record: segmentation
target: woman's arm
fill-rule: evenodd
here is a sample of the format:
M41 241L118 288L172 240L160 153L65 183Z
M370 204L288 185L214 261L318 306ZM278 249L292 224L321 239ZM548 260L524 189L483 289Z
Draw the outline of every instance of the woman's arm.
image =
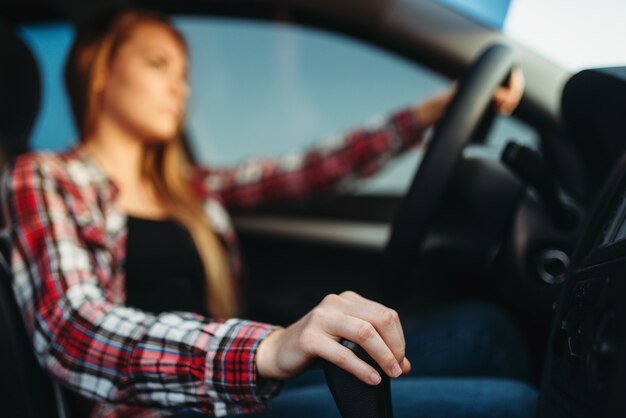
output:
M227 207L250 207L302 200L319 193L348 190L354 185L356 180L368 177L378 172L387 162L411 148L421 146L423 133L440 119L455 92L456 86L450 88L413 107L404 109L393 114L381 124L356 129L339 138L332 139L301 153L295 153L282 158L252 159L233 168L198 168L193 175L197 183L219 194ZM521 70L515 69L511 74L509 85L497 89L493 97L496 108L501 114L512 114L522 97L525 82Z
M95 271L94 248L90 248L80 236L67 204L74 197L64 192L64 188L51 173L45 159L27 155L18 159L10 175L8 193L1 198L10 216L12 251L13 288L40 364L60 382L90 399L154 407L191 408L207 413L224 410L234 414L258 410L267 398L276 393L276 385L263 386L267 391L262 393L257 389L256 352L259 342L273 328L269 325L236 319L224 321L211 321L197 315L177 312L154 315L113 303L106 297L99 274L114 275L112 271Z
M194 174L194 179L208 189L219 194L224 204L229 208L240 207L252 207L262 205L289 202L305 199L315 194L344 190L350 188L356 179L365 178L377 172L387 161L410 148L421 144L423 127L418 120L418 112L413 108L408 108L394 114L382 123L353 130L341 137L331 139L303 152L291 154L281 158L254 159L229 168L198 168Z

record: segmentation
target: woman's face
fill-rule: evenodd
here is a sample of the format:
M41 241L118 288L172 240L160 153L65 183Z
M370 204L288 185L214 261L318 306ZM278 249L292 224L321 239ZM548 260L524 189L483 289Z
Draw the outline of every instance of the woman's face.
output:
M157 22L146 22L138 25L132 32L129 38L120 45L105 75L102 85L102 118L116 124L137 138L146 141L166 141L175 138L182 119L189 90L187 79L187 61L186 52L178 40L164 25Z

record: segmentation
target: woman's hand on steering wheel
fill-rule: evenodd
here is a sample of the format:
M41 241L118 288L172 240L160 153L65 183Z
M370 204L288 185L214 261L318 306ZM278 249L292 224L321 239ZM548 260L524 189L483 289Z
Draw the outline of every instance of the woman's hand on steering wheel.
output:
M346 291L338 295L333 294L326 296L320 304L297 322L286 328L277 329L262 340L257 352L257 368L259 375L265 378L286 379L299 373L316 358L323 358L351 373L367 384L377 385L382 379L375 369L360 359L350 350L338 342L343 338L358 344L365 349L368 353L390 377L397 377L410 371L410 364L405 355L405 341L398 314L393 310L350 291Z
M507 86L498 87L493 95L493 99L497 112L504 115L510 115L517 107L522 98L525 86L525 79L521 68L516 68L511 71ZM456 92L457 83L455 81L451 88L417 105L414 110L418 121L422 127L427 128L435 124L442 116L447 106Z

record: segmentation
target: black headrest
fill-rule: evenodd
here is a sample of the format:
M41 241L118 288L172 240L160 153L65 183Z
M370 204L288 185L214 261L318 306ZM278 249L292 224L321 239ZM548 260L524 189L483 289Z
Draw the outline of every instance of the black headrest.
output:
M590 198L593 198L615 164L626 151L626 117L626 67L586 70L572 76L565 86L562 95L562 115L569 135L581 150L587 170L587 176L589 180Z
M28 47L17 35L14 29L0 21L0 145L1 151L11 157L26 151L28 147L28 139L38 111L40 99L40 76L36 60Z
M56 413L61 410L65 413L64 404L59 410L55 397L54 387L50 378L43 372L35 358L30 339L27 335L20 312L15 301L10 278L10 270L7 263L7 252L6 241L2 239L6 230L0 230L0 236L0 282L0 360L0 401L3 416L36 418L68 416ZM0 22L0 153L11 158L28 149L28 138L38 111L40 96L40 79L36 61L29 49L12 28ZM4 162L0 154L0 170ZM2 228L2 216L0 212L0 229Z

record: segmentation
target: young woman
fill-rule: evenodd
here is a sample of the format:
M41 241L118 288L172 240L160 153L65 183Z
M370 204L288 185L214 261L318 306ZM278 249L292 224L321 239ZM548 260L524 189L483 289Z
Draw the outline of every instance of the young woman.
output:
M187 53L183 38L161 15L131 10L100 20L79 30L66 66L66 81L81 143L64 153L32 153L21 156L7 174L10 187L2 202L11 226L13 287L37 356L46 372L88 401L89 414L94 417L165 416L185 410L220 416L260 411L267 400L278 393L281 382L301 373L317 356L329 360L373 386L380 381L380 375L337 342L344 337L361 344L391 378L410 373L404 331L395 311L351 292L328 296L304 318L285 328L237 318L237 281L240 271L236 240L224 207L247 206L298 199L344 187L347 180L372 173L392 157L420 143L422 131L439 119L452 93L448 92L418 106L395 113L380 128L350 132L341 143L310 150L297 158L257 162L230 169L197 168L187 164L179 138L189 89L187 81ZM464 416L495 410L495 402L505 416L527 416L535 396L531 389L515 382L486 380L480 385L461 380L414 383L407 380L399 391L398 405L412 399L401 391L418 392L424 397L404 417L438 409L435 392L455 398ZM333 405L328 396L312 393L290 398L286 389L283 404L278 396L271 417L284 411L292 416L327 412ZM510 88L497 91L495 99L501 112L510 113L518 103L524 86L520 71L514 71ZM473 345L464 357L473 363L481 353L492 355L495 342L476 332L483 345ZM466 309L443 317L465 318L461 329L471 333ZM502 350L499 361L494 368L500 370L514 361ZM490 322L481 331L507 328ZM473 317L494 318L491 311L482 311ZM462 374L481 374L465 364ZM466 406L480 398L476 412Z

